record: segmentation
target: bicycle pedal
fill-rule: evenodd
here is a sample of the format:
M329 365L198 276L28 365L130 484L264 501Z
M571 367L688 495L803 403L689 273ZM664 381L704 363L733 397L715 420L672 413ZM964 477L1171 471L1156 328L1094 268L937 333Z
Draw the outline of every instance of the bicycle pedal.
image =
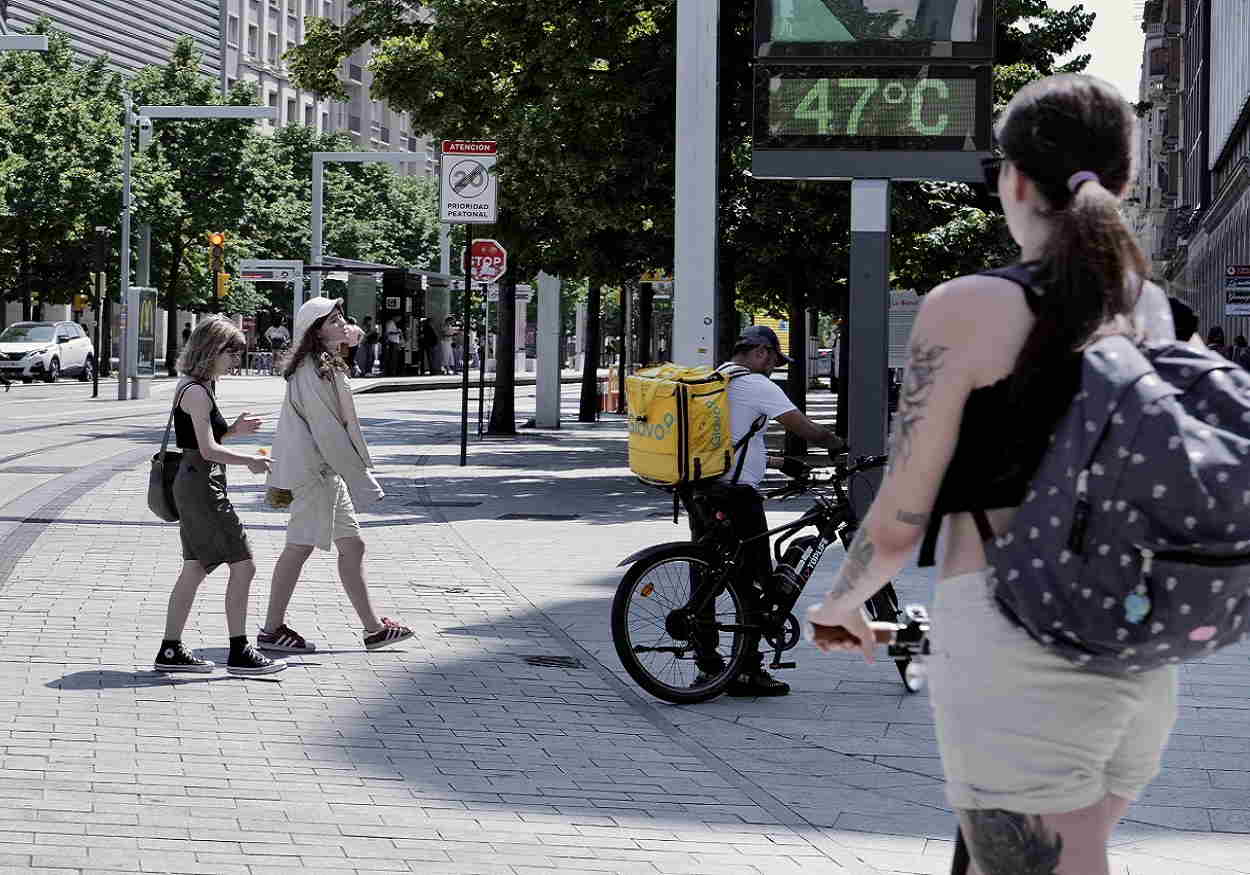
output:
M770 669L789 669L796 668L797 664L796 662L782 662L774 661L769 666Z

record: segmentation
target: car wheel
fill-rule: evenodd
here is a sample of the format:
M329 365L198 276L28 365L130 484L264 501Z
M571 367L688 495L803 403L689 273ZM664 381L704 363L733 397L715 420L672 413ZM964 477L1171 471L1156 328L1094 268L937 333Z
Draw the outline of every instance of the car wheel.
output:
M50 363L44 379L48 384L55 383L60 375L60 364L59 359L53 358Z
M95 367L93 358L88 357L79 375L79 380L82 382L89 382L93 380Z

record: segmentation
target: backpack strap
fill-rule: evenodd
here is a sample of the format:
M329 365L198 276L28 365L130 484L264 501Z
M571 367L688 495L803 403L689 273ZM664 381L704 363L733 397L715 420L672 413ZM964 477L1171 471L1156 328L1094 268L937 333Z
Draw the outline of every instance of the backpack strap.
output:
M1034 266L1026 264L1017 264L980 272L976 275L997 277L1008 280L1018 285L1022 289L1029 309L1037 316L1040 312L1042 300L1042 295L1036 290L1037 280Z
M917 561L917 567L931 567L935 564L936 546L940 531L943 514L935 513L929 521ZM996 537L985 510L980 508L970 511L979 534L983 542L988 542Z
M737 485L745 460L745 454L741 450L753 436L765 427L768 417L764 414L760 414L752 423L745 435L733 445L735 452L738 456L735 472L730 485Z

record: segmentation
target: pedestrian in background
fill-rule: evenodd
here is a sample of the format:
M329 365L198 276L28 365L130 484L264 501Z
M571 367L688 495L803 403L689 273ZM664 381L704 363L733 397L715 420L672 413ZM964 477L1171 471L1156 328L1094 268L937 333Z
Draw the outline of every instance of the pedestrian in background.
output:
M1229 357L1230 351L1226 344L1225 332L1221 326L1216 325L1209 330L1207 338L1207 344L1208 348L1222 356Z
M192 331L191 322L185 322L181 333L182 345L185 349L185 347L189 341Z
M255 571L250 545L227 491L225 465L244 465L254 474L268 473L271 460L260 454L228 451L221 443L233 437L255 434L261 421L244 411L229 427L218 407L215 394L216 380L239 362L246 340L238 328L220 316L203 319L192 333L176 364L181 377L176 388L173 417L177 446L183 453L173 486L182 546L183 566L169 599L164 637L153 665L160 672L212 672L215 663L195 656L182 644L183 632L198 589L205 577L223 563L230 568L224 603L229 637L228 673L238 675L259 675L283 670L287 663L260 654L248 641L245 630L249 590Z
M362 323L363 338L359 348L357 364L361 376L367 377L372 375L379 336L372 316L365 316Z
M1023 263L998 275L966 276L941 285L925 296L911 334L909 363L886 475L827 597L808 612L813 640L822 650L862 648L871 659L872 637L859 606L899 571L926 532L936 536L944 514L948 516L940 578L935 588L928 678L948 801L957 810L977 875L1031 872L1107 875L1107 839L1129 806L1159 771L1162 752L1177 715L1176 665L1120 676L1080 669L1009 620L994 597L983 539L1007 531L1055 430L1081 385L1082 348L1103 335L1120 334L1162 341L1173 339L1171 316L1162 289L1144 281L1150 266L1118 210L1132 175L1137 116L1113 86L1091 76L1061 75L1032 82L1017 93L999 118L1000 163L986 165ZM1036 549L1061 555L1069 533L1036 532L1051 543Z
M392 313L387 319L384 330L383 369L384 375L390 377L398 376L401 368L402 345L405 336L399 324L400 318L398 314Z
M358 420L344 364L337 355L338 345L344 341L346 324L340 300L316 296L305 303L297 314L293 350L283 367L286 390L273 447L274 464L267 486L292 492L285 548L274 567L266 621L258 636L258 646L278 652L310 653L316 646L286 624L286 613L304 564L315 548L323 550L337 549L340 581L362 624L364 645L371 650L410 638L412 630L388 618L375 615L364 574L365 549L354 507L378 501L385 495L370 470L374 466Z
M1245 336L1239 334L1234 339L1230 355L1230 359L1244 369L1250 370L1250 347Z
M347 338L346 361L350 368L352 376L357 376L359 372L357 360L360 345L364 336L364 331L357 323L354 317L348 316L345 334Z
M432 374L441 373L442 365L438 334L433 327L430 319L426 318L421 321L419 332L419 345L424 355L427 373Z

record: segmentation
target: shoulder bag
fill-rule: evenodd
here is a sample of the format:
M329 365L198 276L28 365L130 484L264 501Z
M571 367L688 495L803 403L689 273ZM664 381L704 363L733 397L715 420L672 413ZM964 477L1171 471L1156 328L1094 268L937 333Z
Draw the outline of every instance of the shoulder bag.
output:
M169 522L179 521L179 515L173 493L173 483L183 455L179 450L169 451L168 445L174 414L187 388L198 383L189 382L180 389L174 400L167 423L160 451L152 457L147 496L147 502L150 509L159 519Z

